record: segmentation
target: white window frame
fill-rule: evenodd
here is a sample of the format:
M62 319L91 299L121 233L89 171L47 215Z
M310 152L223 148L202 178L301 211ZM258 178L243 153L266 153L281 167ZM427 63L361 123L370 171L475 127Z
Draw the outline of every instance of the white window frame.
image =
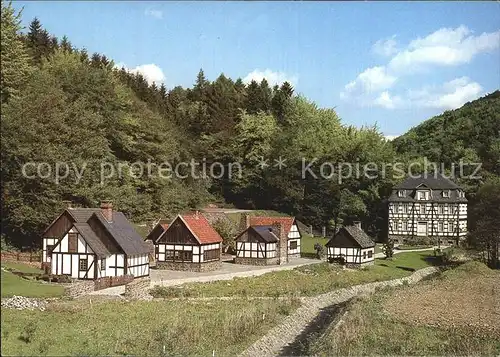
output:
M450 196L450 191L448 190L444 190L443 193L443 197L445 198L449 198Z
M403 190L399 190L398 193L398 197L405 197L405 191Z

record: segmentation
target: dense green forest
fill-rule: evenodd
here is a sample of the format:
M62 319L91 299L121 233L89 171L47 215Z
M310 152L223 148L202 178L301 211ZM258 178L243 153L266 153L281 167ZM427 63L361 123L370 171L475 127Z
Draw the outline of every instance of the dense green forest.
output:
M58 38L48 33L36 18L27 29L21 29L20 16L11 5L2 2L1 65L1 86L2 236L16 246L39 245L39 235L63 207L63 201L70 200L85 206L95 206L103 199L111 199L116 207L137 223L171 216L183 210L201 207L212 202L244 208L272 209L294 215L308 224L331 227L360 218L371 235L385 237L385 200L396 180L388 167L386 177L368 178L364 176L339 179L343 172L338 171L326 178L317 178L309 174L304 177L302 158L317 160L316 173L321 162L381 165L402 160L406 166L413 161L421 161L423 156L446 162L481 159L486 163L482 170L489 175L499 175L498 162L500 153L499 128L499 92L423 123L392 143L386 140L377 127L354 127L343 124L334 109L322 108L296 93L289 83L271 87L267 81L244 83L240 78L232 79L222 74L211 82L200 69L191 88L176 87L168 90L164 85L149 84L143 76L115 67L113 60L100 53L88 54L84 48L75 48L67 37ZM101 184L102 163L130 165L137 162L172 163L188 162L193 159L199 162L241 163L241 177L199 178L194 177L165 179L157 176L114 175ZM32 170L25 175L21 167L27 162L46 162L53 171L57 163L65 162L86 168L81 178L76 170L70 170L66 178L58 182L51 176L35 179L26 177L37 173ZM286 158L286 167L280 169L272 163L280 157ZM268 159L269 166L265 170L258 166L262 157ZM479 184L469 183L468 190L471 195L478 189Z

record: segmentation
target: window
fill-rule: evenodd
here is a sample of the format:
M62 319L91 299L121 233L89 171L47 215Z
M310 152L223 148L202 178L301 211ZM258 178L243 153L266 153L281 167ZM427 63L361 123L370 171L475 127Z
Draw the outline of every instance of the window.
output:
M443 231L448 231L448 222L444 221L446 222L443 222Z
M218 260L220 256L220 249L211 249L213 250L208 250L204 251L203 256L203 260L206 261L214 260Z
M101 270L105 270L106 268L106 260L107 259L103 258L101 260Z
M292 250L297 249L298 246L297 241L290 241L290 249Z
M398 221L397 227L398 225L398 230L400 230L400 232L403 228L403 222L402 221Z
M420 203L419 205L418 203L414 205L414 210L416 213L420 213Z
M444 205L440 205L439 204L438 209L439 214L443 214L444 212Z
M399 204L397 205L398 209L398 213L402 213L403 211L403 204Z
M403 190L399 190L398 193L398 197L405 197L405 191Z
M424 200L428 199L428 195L429 193L425 191L418 191L417 196L418 194L418 199L420 200Z
M85 271L85 273L88 269L88 260L86 259L80 259L79 262L79 271Z
M409 206L406 202L404 205L403 203L403 211L404 213L408 213L408 210Z
M369 251L368 252L368 258L372 258L373 254L373 251L371 250Z
M192 261L192 251L186 251L166 250L165 255L165 260L168 261L185 262L183 261L190 262Z
M450 197L450 192L445 190L444 192L443 190L443 197L448 198Z
M363 259L366 259L367 253L366 251L363 251Z
M47 255L48 255L52 254L53 248L54 250L55 245L47 245Z
M77 252L77 244L78 240L77 237L77 233L68 233L68 251L69 253L73 253Z
M443 222L438 222L438 232L443 232Z

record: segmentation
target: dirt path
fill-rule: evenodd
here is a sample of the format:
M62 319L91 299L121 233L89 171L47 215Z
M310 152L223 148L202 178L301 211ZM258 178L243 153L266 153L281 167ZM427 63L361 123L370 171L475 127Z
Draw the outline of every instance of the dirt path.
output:
M388 281L371 283L338 290L313 297L304 299L302 306L289 316L279 325L270 330L267 334L257 341L241 354L240 357L246 356L251 357L257 356L262 357L267 357L285 355L293 351L293 346L301 343L301 337L308 335L308 330L314 329L317 319L329 309L346 302L354 297L375 292L376 288L401 285L405 281L411 284L419 281L425 277L435 273L439 270L435 267L429 267L417 271L408 277Z

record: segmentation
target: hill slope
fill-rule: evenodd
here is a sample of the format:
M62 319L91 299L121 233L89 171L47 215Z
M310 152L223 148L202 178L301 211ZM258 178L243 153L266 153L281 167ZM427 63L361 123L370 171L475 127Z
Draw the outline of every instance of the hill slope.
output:
M483 174L491 174L500 175L500 89L490 94L471 102L455 110L445 112L428 120L413 128L403 135L394 140L393 144L399 154L407 155L411 157L419 157L426 156L430 161L444 163L448 169L451 163L458 163L461 159L465 162L483 162Z

